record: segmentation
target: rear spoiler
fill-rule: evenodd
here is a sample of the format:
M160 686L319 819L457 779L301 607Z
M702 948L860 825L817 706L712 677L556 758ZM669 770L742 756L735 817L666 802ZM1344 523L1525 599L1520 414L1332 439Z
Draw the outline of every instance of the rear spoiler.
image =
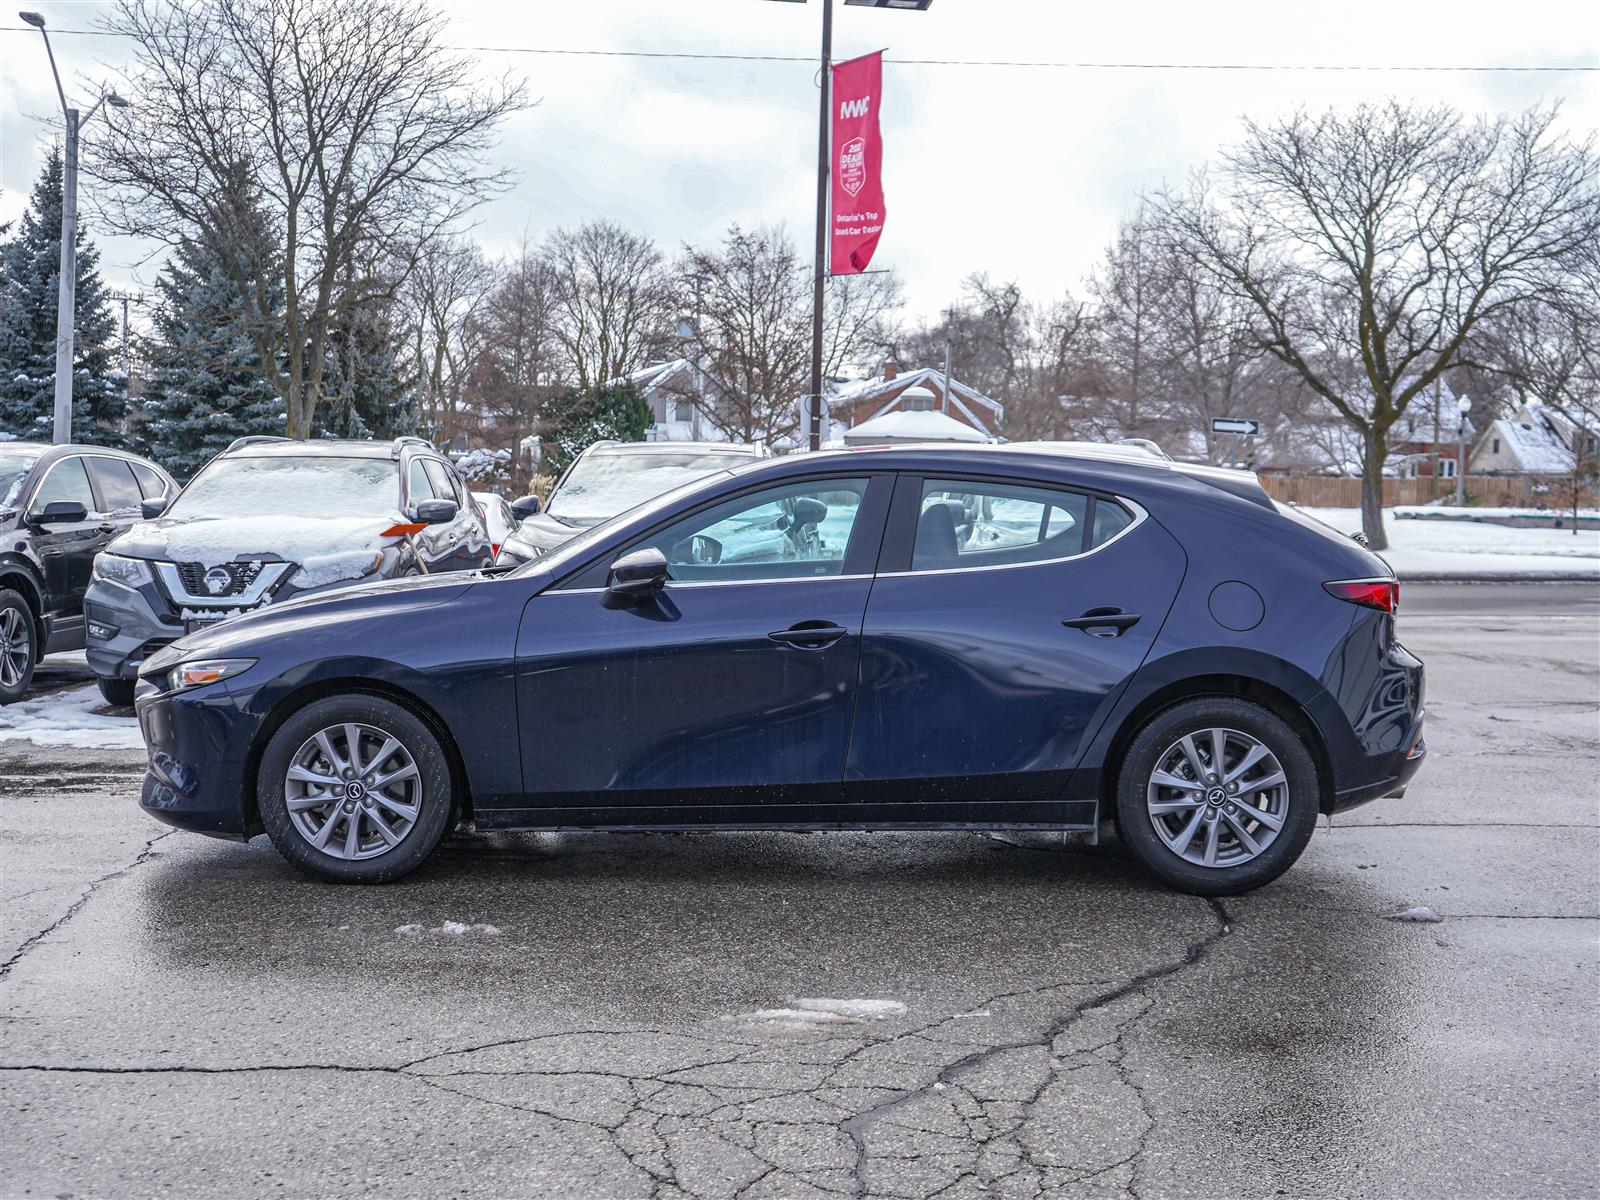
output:
M1276 506L1268 495L1254 472L1202 465L1173 462L1172 470L1198 480L1237 497L1276 512Z

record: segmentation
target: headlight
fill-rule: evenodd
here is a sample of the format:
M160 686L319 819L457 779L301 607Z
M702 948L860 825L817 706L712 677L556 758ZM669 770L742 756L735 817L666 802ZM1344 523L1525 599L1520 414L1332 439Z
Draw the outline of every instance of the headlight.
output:
M239 674L255 664L256 660L252 658L239 659L200 659L184 662L165 672L162 678L167 691L175 691L197 687L217 682Z
M146 560L102 552L95 557L92 568L93 578L132 588L151 582L152 577Z

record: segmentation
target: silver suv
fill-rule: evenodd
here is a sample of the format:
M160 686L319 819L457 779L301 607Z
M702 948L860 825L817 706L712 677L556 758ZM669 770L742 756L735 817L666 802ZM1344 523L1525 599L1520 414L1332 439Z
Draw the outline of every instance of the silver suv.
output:
M192 630L267 605L325 590L399 577L491 566L494 553L479 508L449 462L422 438L398 438L393 443L255 438L241 438L201 469L168 506L145 504L145 521L130 528L98 555L85 599L88 662L97 673L102 694L112 703L131 704L137 668L152 652Z

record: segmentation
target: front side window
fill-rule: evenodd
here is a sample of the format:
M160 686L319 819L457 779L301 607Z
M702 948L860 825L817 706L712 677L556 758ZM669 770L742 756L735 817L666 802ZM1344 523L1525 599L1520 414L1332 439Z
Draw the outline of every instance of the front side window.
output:
M95 503L82 457L63 458L50 468L45 478L35 493L30 511L35 514L42 513L48 504L55 502L71 502L83 504L86 510L94 511Z
M356 517L392 518L397 510L396 466L388 459L309 455L302 457L276 456L253 458L220 458L212 461L182 491L166 515L178 518L272 517L277 518Z
M407 492L409 505L414 509L417 504L426 500L439 498L434 489L430 478L421 459L415 458L409 462Z
M667 559L673 581L732 581L836 576L842 573L847 549L868 487L867 479L835 479L788 484L735 498L695 514L651 535L631 549L658 548Z
M443 499L454 499L458 506L463 505L463 499L450 473L442 461L433 459L422 460L436 497Z
M157 471L143 464L135 463L131 465L138 482L144 499L155 499L165 495L167 488L165 481Z

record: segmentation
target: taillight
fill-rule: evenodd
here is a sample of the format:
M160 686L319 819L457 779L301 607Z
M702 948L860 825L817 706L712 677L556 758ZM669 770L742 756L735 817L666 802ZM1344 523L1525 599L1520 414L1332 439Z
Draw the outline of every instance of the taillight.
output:
M1399 586L1395 580L1352 580L1327 582L1323 585L1326 591L1337 598L1356 604L1392 614L1398 610Z

